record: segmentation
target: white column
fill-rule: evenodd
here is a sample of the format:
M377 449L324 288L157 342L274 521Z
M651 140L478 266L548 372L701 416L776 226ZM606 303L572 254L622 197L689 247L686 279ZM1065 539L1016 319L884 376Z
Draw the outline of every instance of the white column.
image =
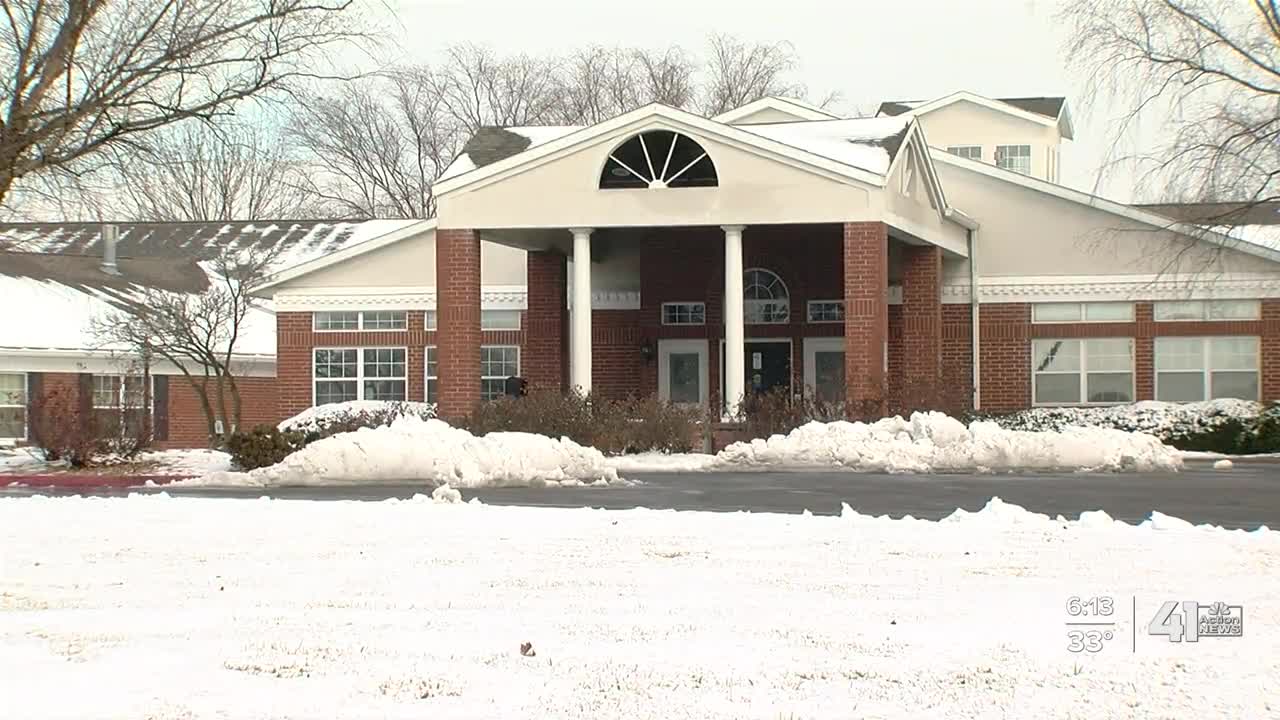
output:
M742 233L744 225L722 226L725 233L724 258L725 277L724 304L725 343L725 376L723 385L725 389L725 414L731 417L737 414L739 404L744 396L745 363L744 359L745 349Z
M585 395L590 393L592 387L591 296L591 251L590 244L591 228L571 228L574 240L572 258L573 262L572 295L570 331L570 386Z

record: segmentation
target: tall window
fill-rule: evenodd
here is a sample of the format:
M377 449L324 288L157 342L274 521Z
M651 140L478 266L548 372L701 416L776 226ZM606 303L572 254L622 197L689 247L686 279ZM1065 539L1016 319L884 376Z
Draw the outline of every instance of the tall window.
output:
M1156 399L1171 402L1187 402L1222 398L1259 399L1259 337L1220 337L1204 338L1162 337L1155 339Z
M407 398L406 348L318 348L314 350L313 365L315 405L357 400L403 401Z
M438 379L437 346L427 346L425 350L425 401L429 403L434 403L438 402Z
M1026 175L1031 175L1031 145L999 145L996 149L996 163L998 167L1014 171Z
M519 346L481 346L481 395L483 400L493 400L505 394L505 382L507 378L519 376Z
M1033 402L1038 405L1081 404L1103 404L1132 402L1134 397L1134 377L1133 340L1129 338L1109 338L1105 339L1036 339L1032 345L1033 377Z
M27 378L24 373L0 373L0 439L13 440L26 438Z
M787 323L789 319L789 294L784 282L774 273L766 269L753 268L744 272L744 291L745 303L744 312L746 324L774 324Z
M951 146L947 147L947 152L960 157L977 161L982 161L982 147L979 145L962 145L960 146Z
M599 189L624 189L696 187L718 187L718 177L715 165L701 145L687 135L665 130L654 130L635 135L617 147L608 157L599 180Z

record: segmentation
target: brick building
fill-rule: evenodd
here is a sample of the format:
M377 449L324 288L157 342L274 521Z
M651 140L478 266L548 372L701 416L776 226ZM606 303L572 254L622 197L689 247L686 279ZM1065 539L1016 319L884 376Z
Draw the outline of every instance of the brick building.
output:
M589 127L482 128L436 185L437 219L361 229L356 239L293 255L271 281L255 291L275 312L271 351L275 418L316 404L356 398L436 401L445 417L462 415L517 375L539 388L581 388L602 396L648 395L728 412L747 393L780 388L843 401L860 413L927 407L1005 411L1037 405L1102 405L1152 399L1186 401L1222 397L1280 400L1280 257L1275 208L1251 208L1235 217L1221 206L1129 206L1060 186L1061 144L1075 133L1062 98L991 99L959 93L933 101L885 103L878 118L843 119L792 101L768 98L709 120L656 104Z

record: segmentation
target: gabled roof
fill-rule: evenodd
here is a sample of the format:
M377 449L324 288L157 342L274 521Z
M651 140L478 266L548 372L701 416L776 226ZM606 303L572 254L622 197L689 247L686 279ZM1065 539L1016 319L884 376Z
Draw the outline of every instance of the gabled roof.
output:
M286 267L275 273L264 283L250 290L255 294L263 290L277 286L302 276L386 246L435 229L436 219L407 221L399 224L393 231L346 245L332 252Z
M931 154L934 161L964 169L1085 206L1095 208L1157 229L1169 231L1275 262L1280 262L1280 244L1269 246L1226 227L1211 227L1178 221L1170 217L1135 206L1127 205L979 161L962 158L939 148L931 148ZM1258 226L1239 226L1245 228Z
M524 149L481 166L469 153L462 154L435 185L435 194L440 197L456 190L554 157L624 128L657 121L667 128L701 134L822 173L883 187L884 177L898 147L890 138L903 132L910 120L877 118L739 126L728 125L660 104L652 104L589 127L505 128L506 132L529 138L530 142ZM514 150L521 143L492 131L481 144L494 151L488 157L496 158ZM879 160L869 161L874 154Z
M960 101L967 101L1043 124L1058 125L1063 137L1072 139L1074 133L1070 110L1065 97L1055 96L1005 98L990 98L966 91L959 91L943 97L926 101L915 100L882 102L877 112L878 116L896 116L906 114L923 114Z
M737 108L725 112L713 117L716 122L730 124L763 110L773 110L794 116L799 121L842 119L840 116L801 100L772 96L767 96Z

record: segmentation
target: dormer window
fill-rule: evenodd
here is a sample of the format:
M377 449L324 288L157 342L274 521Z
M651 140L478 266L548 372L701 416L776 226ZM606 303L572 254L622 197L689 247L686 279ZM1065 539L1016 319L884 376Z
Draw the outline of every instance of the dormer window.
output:
M718 178L715 166L710 157L698 142L683 134L665 130L653 130L636 135L625 141L610 153L602 172L599 183L599 189L648 189L718 186Z
M1031 145L999 145L996 149L996 163L998 167L1031 176Z

